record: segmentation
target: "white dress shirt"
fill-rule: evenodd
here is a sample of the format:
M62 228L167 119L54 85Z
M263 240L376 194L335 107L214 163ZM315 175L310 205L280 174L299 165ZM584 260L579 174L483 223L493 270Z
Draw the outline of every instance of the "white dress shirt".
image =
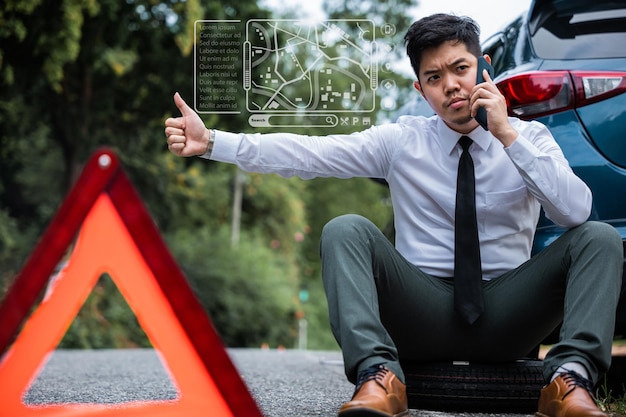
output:
M406 259L431 275L452 278L454 266L454 219L457 170L461 149L457 142L461 135L448 127L438 117L402 116L396 123L377 126L350 135L306 136L285 133L263 134L236 134L217 131L210 159L237 164L243 171L278 174L287 177L296 175L305 179L317 177L368 177L383 178L388 182L394 210L396 235L395 246ZM589 216L592 202L591 191L573 172L552 135L543 124L510 118L510 122L519 133L517 140L507 149L488 132L479 127L469 134L474 142L469 149L475 164L477 216L484 279L492 279L528 261L541 206L550 220L563 227L572 227L583 223Z

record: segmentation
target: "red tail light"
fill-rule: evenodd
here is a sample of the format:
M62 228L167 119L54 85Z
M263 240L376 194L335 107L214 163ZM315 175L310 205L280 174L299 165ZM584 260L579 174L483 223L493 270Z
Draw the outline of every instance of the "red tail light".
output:
M506 99L510 115L522 118L533 118L569 109L580 107L626 92L626 72L572 71L539 71L519 74L503 80L497 84Z

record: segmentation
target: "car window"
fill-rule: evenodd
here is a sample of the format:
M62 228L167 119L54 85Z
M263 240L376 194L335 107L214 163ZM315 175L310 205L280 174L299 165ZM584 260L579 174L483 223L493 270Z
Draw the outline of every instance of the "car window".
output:
M569 9L560 12L550 8L544 10L534 11L530 24L531 40L535 51L538 57L548 59L582 59L615 58L626 57L626 8L622 3L621 8L614 8L602 10L591 2L589 6Z
M494 42L487 44L483 45L483 53L488 54L491 58L491 64L494 69L494 73L496 76L501 73L505 64L503 57L505 48L504 44L504 40L503 36L499 36L491 40Z
M488 54L492 60L491 64L494 68L494 74L496 77L503 72L516 66L516 60L514 56L515 51L522 39L520 39L520 31L524 19L520 16L509 24L499 32L491 36L480 45L484 53Z

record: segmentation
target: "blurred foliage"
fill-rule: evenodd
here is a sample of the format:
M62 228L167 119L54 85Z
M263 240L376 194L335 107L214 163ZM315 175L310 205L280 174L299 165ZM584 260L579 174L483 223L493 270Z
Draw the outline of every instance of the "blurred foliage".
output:
M263 341L273 346L281 345L291 347L293 343L293 315L296 307L294 297L297 292L298 270L295 264L288 258L280 255L278 249L272 249L271 245L260 237L249 236L245 233L239 246L233 249L223 243L229 241L229 228L223 228L215 233L204 227L193 231L181 229L174 234L171 246L177 259L188 276L202 303L209 312L222 337L232 346L259 346Z
M176 158L167 151L163 130L163 119L178 114L171 97L176 90L186 97L193 97L193 23L199 19L236 19L267 18L272 15L253 0L224 3L212 0L9 0L0 4L0 298L8 289L90 155L101 146L111 147L120 157L124 167L225 343L230 346L294 346L297 340L296 313L303 311L309 323L309 349L336 349L329 327L319 268L318 241L323 224L337 215L352 212L367 216L383 229L390 229L391 215L387 189L368 179L302 181L269 175L243 174L240 235L238 244L230 244L234 188L237 168L196 158ZM145 336L110 278L103 276L64 338L61 347L113 347L146 346ZM406 10L415 0L387 2L346 2L345 6L327 5L332 17L384 19L402 29L406 24ZM203 115L206 125L237 132L247 125L247 114L222 116ZM306 286L311 296L304 304L298 298L299 290ZM296 133L323 134L327 132L306 127ZM394 75L399 86L411 82ZM379 120L387 120L391 114L380 114Z
M88 348L111 347L127 348L148 347L152 346L133 313L114 283L108 275L102 275L91 293L79 311L59 345L60 348Z

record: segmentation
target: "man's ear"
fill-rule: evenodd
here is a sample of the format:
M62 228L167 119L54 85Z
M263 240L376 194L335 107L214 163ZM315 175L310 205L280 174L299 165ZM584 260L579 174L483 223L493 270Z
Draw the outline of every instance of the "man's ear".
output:
M484 57L486 61L490 64L491 64L491 58L488 54L484 54Z
M419 80L415 80L413 84L415 89L420 92L421 95L427 102L428 100L425 95L423 91L420 83Z

